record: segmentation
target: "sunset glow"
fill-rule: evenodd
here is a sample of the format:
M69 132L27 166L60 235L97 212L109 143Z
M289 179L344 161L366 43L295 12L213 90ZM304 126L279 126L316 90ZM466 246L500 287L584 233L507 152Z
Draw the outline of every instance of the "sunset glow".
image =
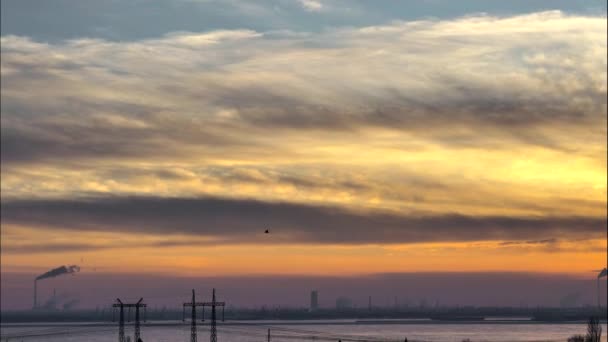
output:
M605 266L607 208L606 13L540 10L517 13L471 14L438 18L420 17L321 29L242 27L169 30L161 34L119 39L89 34L61 39L46 39L17 32L1 33L2 124L2 272L40 272L60 264L79 263L84 272L148 273L179 276L220 275L350 275L409 272L523 272L556 273L587 277L590 271ZM333 7L301 3L306 15L326 15Z

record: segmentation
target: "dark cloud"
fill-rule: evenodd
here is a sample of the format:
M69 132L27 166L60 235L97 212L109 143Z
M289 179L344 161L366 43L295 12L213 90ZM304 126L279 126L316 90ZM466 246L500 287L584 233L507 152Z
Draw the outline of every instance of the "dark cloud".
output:
M606 132L602 128L605 121L606 91L593 91L593 85L588 83L589 93L580 95L578 101L592 103L585 106L575 104L567 93L557 93L552 96L543 95L533 96L513 93L506 96L496 89L479 89L473 88L461 92L455 98L445 99L434 95L422 100L395 94L387 94L377 103L370 101L369 107L350 109L346 103L333 108L296 101L305 101L262 94L253 97L248 90L237 89L230 95L222 96L222 101L235 96L241 102L237 105L224 103L218 104L238 109L242 121L253 127L277 130L304 130L352 133L369 128L388 128L401 131L451 147L465 147L494 149L519 143L570 152L574 151L563 139L564 134L577 138L581 129L600 137ZM485 131L487 135L479 136L479 130ZM268 91L256 89L250 91L261 92ZM550 129L550 134L542 129Z
M606 253L606 247L604 246L593 244L589 240L582 238L573 238L560 240L556 238L549 238L549 239L518 241L504 241L499 244L501 247L512 248L523 251L532 251L550 253L570 252L571 253Z
M406 243L436 241L515 240L548 239L547 237L572 237L598 238L605 237L606 218L582 217L511 217L505 216L479 217L456 215L426 216L407 216L396 213L372 211L358 212L336 207L305 205L290 203L274 203L243 199L130 197L106 197L68 200L15 200L2 202L2 224L68 229L79 231L106 231L171 234L182 233L221 239L221 243L327 243L350 244L385 243ZM259 233L269 227L273 233L260 241Z
M11 254L40 254L64 252L86 252L113 249L119 249L132 248L132 244L118 241L110 243L98 243L94 244L90 243L75 242L57 243L25 243L5 245L2 248L2 253ZM155 248L162 247L197 246L208 246L222 241L220 240L209 241L189 240L179 240L168 238L167 239L158 241L138 241L138 247L147 248L145 247Z
M47 244L23 244L17 245L11 244L2 246L2 253L11 254L30 254L43 253L66 252L75 252L96 250L109 248L106 246L101 246L92 244L80 243L49 243Z
M549 244L553 244L558 242L558 240L554 238L551 238L547 239L536 240L518 241L505 241L500 243L500 245L504 246L519 245L528 245Z
M177 170L169 168L140 168L131 167L127 168L114 168L101 172L101 176L105 179L110 179L125 182L133 181L145 177L153 177L162 180L174 181L189 180L197 176L193 172L189 172L185 170Z
M332 174L326 177L310 175L316 170L300 170L299 174L296 174L264 167L257 168L245 167L236 168L230 167L218 167L217 166L197 170L222 182L233 183L248 183L264 185L291 185L298 188L316 189L323 188L329 188L354 191L359 191L370 190L370 185L363 182L353 180L349 180L347 175L342 174L338 175ZM411 177L406 180L411 183L415 183L424 186L433 182L429 179L426 184L422 179L418 180Z
M37 162L46 162L51 163L59 161L143 157L148 158L187 157L195 148L199 157L222 152L224 148L240 146L243 150L256 148L255 142L224 132L220 126L158 116L154 109L126 104L114 106L111 102L106 104L85 104L80 101L75 101L64 108L67 112L57 113L55 108L41 109L25 104L6 104L3 97L3 114L1 130L1 160L3 164ZM113 117L95 114L114 113L122 113ZM116 122L111 120L125 120Z
M571 152L580 152L563 140L564 135L578 140L581 130L600 139L604 134L605 115L597 108L586 118L584 109L577 110L565 102L548 101L528 107L523 100L516 109L474 107L475 98L467 98L472 103L463 108L453 102L422 109L411 103L402 103L400 107L387 108L382 106L371 111L343 113L338 108L332 109L306 104L293 107L269 96L264 107L245 97L240 105L234 108L240 116L227 125L202 118L196 122L180 115L167 119L156 114L154 109L138 109L141 114L126 104L116 108L111 104L66 104L65 110L74 114L52 114L53 109L39 109L26 105L3 108L1 143L1 159L3 163L17 163L73 159L120 158L161 158L169 156L186 156L195 151L200 156L211 154L237 156L255 150L258 156L276 154L288 147L281 144L263 144L257 137L272 131L286 134L297 131L351 132L377 127L397 130L450 147L493 149L507 148L518 143ZM92 116L94 113L123 112L125 120L136 120L147 127L122 126ZM38 110L45 111L45 119L35 119ZM605 102L606 94L596 97ZM487 133L481 136L477 133L482 129ZM542 129L551 129L552 135L547 133Z
M124 130L122 136L115 130L112 135L103 135L102 129L85 128L78 131L77 127L65 127L63 132L55 134L47 129L43 133L35 130L21 130L3 126L1 136L1 163L19 163L43 161L51 162L60 160L83 159L100 159L112 157L130 157L159 154L160 150L153 147L162 147L154 142L137 139L138 136L142 138L140 133L129 135L129 130ZM97 132L98 139L94 137ZM93 133L87 136L87 132Z
M501 89L489 87L463 78L457 79L442 76L430 81L445 86L445 96L438 94L408 94L406 89L376 88L368 94L359 94L369 100L365 106L352 107L349 103L337 103L330 105L317 104L298 93L286 95L284 90L257 86L225 87L217 85L213 91L213 104L238 111L240 120L254 127L281 129L346 131L356 131L365 127L388 127L412 132L432 128L439 138L445 136L446 143L458 143L458 139L449 139L450 130L443 131L448 121L451 127L479 128L508 131L513 136L537 145L549 145L548 137L531 134L528 129L546 126L573 125L577 126L588 125L602 118L606 102L606 90L596 90L592 80L582 80L585 91L574 94L566 89L549 94L531 94L521 92L506 85ZM558 80L546 80L546 88L553 87ZM575 103L565 94L578 97L580 103ZM468 139L474 139L475 135L469 134ZM189 92L186 88L179 92Z

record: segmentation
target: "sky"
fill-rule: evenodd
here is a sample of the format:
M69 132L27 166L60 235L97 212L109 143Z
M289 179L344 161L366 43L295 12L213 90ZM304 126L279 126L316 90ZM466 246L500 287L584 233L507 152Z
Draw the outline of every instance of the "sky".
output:
M262 277L321 279L332 277L365 279L376 274L455 274L476 283L475 274L510 274L520 286L530 273L546 282L594 279L594 270L606 267L607 229L607 26L605 1L568 1L426 0L410 1L276 0L58 1L5 0L1 1L1 262L4 299L31 287L31 278L59 265L81 264L83 277L142 275L170 279ZM515 298L525 295L514 286Z

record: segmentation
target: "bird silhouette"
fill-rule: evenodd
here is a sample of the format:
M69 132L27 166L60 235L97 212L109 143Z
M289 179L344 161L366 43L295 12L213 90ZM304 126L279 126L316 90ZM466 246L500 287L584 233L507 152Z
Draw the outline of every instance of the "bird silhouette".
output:
M267 234L269 234L269 230L267 228L264 233Z

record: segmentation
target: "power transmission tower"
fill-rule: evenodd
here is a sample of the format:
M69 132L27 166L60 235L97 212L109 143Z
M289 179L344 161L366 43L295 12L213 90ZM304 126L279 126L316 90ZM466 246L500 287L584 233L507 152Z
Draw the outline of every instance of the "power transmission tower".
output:
M202 303L203 309L203 322L204 320L204 306L211 306L211 317L210 338L210 342L217 342L217 338L216 315L216 307L222 307L222 321L224 321L224 312L225 302L216 302L215 287L212 293L212 302L206 302Z
M135 328L134 339L135 342L138 342L140 338L140 307L146 307L146 304L142 304L143 298L139 298L141 299L135 304L136 310Z
M138 302L134 303L124 303L119 299L117 297L117 303L112 305L120 309L119 322L119 337L118 335L119 342L125 342L124 315L124 308L128 308L130 313L130 308L135 308L135 325L134 340L137 341L139 340L141 335L140 322L140 308L144 307L144 322L145 320L145 309L147 306L147 304L143 303L143 297Z
M195 300L195 292L193 288L192 293L192 302L189 302L183 303L183 321L185 321L185 309L186 307L190 307L192 308L191 313L191 336L190 341L193 342L197 342L197 338L196 317L196 307L199 306L204 306L204 303L199 302L198 304Z
M120 342L124 342L125 340L124 327L124 305L120 299L117 299L118 304L113 304L113 307L118 307L119 309L119 326L118 341ZM113 322L114 320L114 310L113 312Z

